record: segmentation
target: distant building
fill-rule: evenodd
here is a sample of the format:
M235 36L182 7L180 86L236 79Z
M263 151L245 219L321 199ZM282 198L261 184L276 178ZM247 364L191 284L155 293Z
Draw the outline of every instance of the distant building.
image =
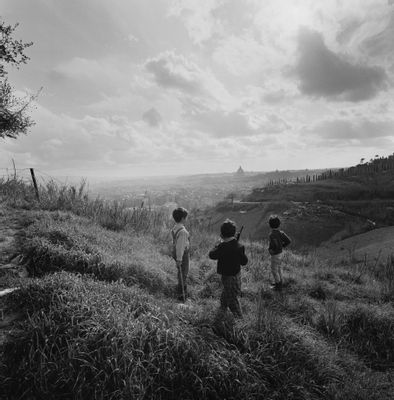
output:
M240 165L236 173L238 175L244 175L245 172L244 171Z

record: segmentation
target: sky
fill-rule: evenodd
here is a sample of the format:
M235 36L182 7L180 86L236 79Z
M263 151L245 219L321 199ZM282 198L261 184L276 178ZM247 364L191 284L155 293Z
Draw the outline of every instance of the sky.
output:
M49 0L0 0L1 17L8 24L20 23L14 37L35 43L25 51L31 60L19 69L9 68L9 79L20 96L41 91L30 113L37 123L26 136L0 141L0 168L9 166L13 158L18 167L33 167L54 175L121 177L151 175L176 175L235 171L240 164L247 171L340 167L354 165L364 158L392 154L394 146L394 0Z

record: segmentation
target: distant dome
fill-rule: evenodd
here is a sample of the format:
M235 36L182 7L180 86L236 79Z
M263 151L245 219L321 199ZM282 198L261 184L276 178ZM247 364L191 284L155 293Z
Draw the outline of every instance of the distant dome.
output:
M236 173L236 174L241 175L245 174L244 173L244 171L240 165Z

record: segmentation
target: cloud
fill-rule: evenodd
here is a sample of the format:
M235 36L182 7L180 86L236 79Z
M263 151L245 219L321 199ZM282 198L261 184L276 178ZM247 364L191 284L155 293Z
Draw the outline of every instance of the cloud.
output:
M203 107L210 106L220 106L228 109L235 106L236 100L232 97L224 86L209 69L202 69L196 63L191 61L182 55L179 55L172 51L166 51L153 58L149 59L145 64L145 69L152 74L157 84L163 87L177 90L183 99L185 105L193 103L199 104Z
M183 55L177 55L172 52L165 52L157 57L149 60L145 65L147 70L153 74L157 83L161 86L171 88L179 89L186 92L195 94L202 90L202 80L201 78L203 74L202 70L195 64L189 61Z
M286 93L283 89L278 89L278 90L266 93L263 96L263 100L268 103L274 104L279 103L285 99Z
M243 136L254 135L258 134L258 130L251 127L248 122L246 117L237 112L225 113L218 111L207 111L190 116L193 120L193 126L201 131L218 138L222 137Z
M245 115L238 111L227 112L207 110L189 116L192 121L191 126L196 129L209 135L216 138L237 137L242 138L250 136L277 134L284 132L290 126L282 119L273 113L265 116L261 115Z
M350 41L352 37L358 28L362 25L362 21L360 19L356 18L348 18L343 20L342 20L340 24L341 25L340 30L337 34L336 37L337 41L341 44L344 44Z
M142 119L149 125L153 127L155 127L159 126L162 120L162 118L159 112L154 108L150 108L150 109L143 113Z
M113 65L109 65L108 61L93 59L89 59L81 57L75 57L60 64L53 69L54 72L69 78L93 81L99 82L104 81L104 82L115 77L117 72Z
M168 15L171 16L175 16L180 18L185 26L190 37L195 44L202 44L203 42L208 40L216 33L222 32L223 28L219 19L214 17L213 12L221 5L222 1L218 0L205 0L202 2L199 0L173 0Z
M389 143L393 144L392 140L394 129L394 119L379 119L369 120L365 118L356 118L352 120L346 119L339 119L325 120L318 123L311 127L304 129L304 132L318 139L319 142L332 145L340 144L344 145L348 144L361 145L380 145Z
M34 117L38 122L29 135L21 137L16 141L6 143L5 149L23 158L25 154L34 154L37 165L56 169L70 167L79 169L90 168L104 168L108 164L109 156L112 152L119 152L129 149L132 155L129 162L131 164L151 156L151 147L147 146L145 140L151 145L151 140L141 133L134 124L129 122L126 118L107 118L87 116L77 118L64 114L58 115L45 108L39 106Z
M383 28L377 33L365 39L361 45L364 51L365 51L371 56L376 56L380 55L384 56L393 55L394 53L394 39L393 41L394 34L394 11L391 12L389 19Z
M243 34L239 36L231 35L221 39L213 54L213 59L216 63L225 67L227 71L236 76L240 76L260 72L270 55L267 48L265 48L253 37L253 33L251 32L243 32Z
M376 96L378 92L386 88L387 80L387 76L383 68L351 63L342 55L337 54L327 48L320 33L305 28L300 30L298 37L298 62L294 70L299 80L299 88L301 92L307 95L318 97L323 97L333 100L342 100L356 102L370 99Z

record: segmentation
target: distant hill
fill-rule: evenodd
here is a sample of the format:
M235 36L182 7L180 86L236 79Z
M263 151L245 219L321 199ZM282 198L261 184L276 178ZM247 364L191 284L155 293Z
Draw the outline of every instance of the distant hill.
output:
M245 201L289 200L298 201L333 200L359 200L382 199L394 199L394 155L372 159L368 162L344 169L332 170L327 170L319 174L308 173L303 177L298 177L295 179L280 179L276 180L272 179L267 185L254 189L251 194L245 197Z
M234 219L238 224L245 226L244 235L254 240L265 240L269 231L267 223L270 214L276 213L280 215L284 228L294 239L294 246L300 248L304 246L317 246L329 240L340 240L375 228L394 225L394 155L385 158L380 157L347 169L327 170L317 174L296 175L286 174L282 171L282 176L277 175L277 180L269 179L265 185L255 188L238 203L223 202L208 213L213 229L218 229L221 222L227 217Z

